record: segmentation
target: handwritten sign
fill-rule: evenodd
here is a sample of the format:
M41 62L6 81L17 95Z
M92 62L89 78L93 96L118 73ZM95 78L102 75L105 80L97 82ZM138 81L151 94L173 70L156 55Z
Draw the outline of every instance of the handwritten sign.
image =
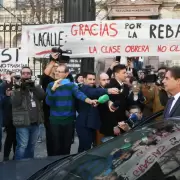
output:
M8 72L6 71L21 72L19 71L23 68L22 67L28 64L28 57L23 51L18 49L19 48L11 48L9 49L0 49L0 74L5 74Z
M26 51L30 57L43 57L51 52L51 48L55 46L60 47L64 50L72 50L72 57L89 57L104 56L113 57L118 55L125 56L160 56L165 54L174 55L179 55L180 51L180 20L172 20L137 20L123 21L125 20L104 21L100 22L96 21L82 22L74 23L41 25L27 26L23 26L22 31L22 48L26 50Z

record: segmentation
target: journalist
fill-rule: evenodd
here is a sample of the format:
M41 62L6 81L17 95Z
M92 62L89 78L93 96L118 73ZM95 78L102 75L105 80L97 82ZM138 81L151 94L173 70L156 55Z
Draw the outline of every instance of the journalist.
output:
M91 148L92 145L95 140L96 134L96 130L100 130L101 124L99 112L97 107L93 107L86 103L82 101L78 101L78 116L76 122L76 129L79 140L79 146L78 151L79 153L87 150ZM106 89L102 88L96 88L96 74L93 72L85 72L83 78L84 78L84 82L80 90L85 94L92 99L97 99L101 96L107 94L119 94L119 92L117 88L110 88ZM107 108L111 102L110 101L106 104ZM107 111L109 110L108 108Z
M50 129L52 134L53 140L53 154L54 156L59 155L65 155L70 154L71 147L73 135L74 133L74 121L76 117L75 102L74 103L75 99L76 98L89 104L95 105L97 102L96 100L92 100L90 99L80 91L79 90L78 86L74 83L70 82L66 84L62 85L61 84L62 79L66 79L69 73L69 68L64 64L60 64L55 73L55 79L59 79L54 82L50 83L47 88L46 93L47 93L46 100L47 105L50 107Z
M124 132L125 130L125 132L129 131L129 130L137 125L141 122L144 121L145 118L144 117L140 107L136 105L132 105L134 106L130 106L129 110L127 116L128 114L128 118L126 122L119 122L118 124L118 128L119 126L120 130Z
M13 123L16 128L16 137L17 143L15 155L15 159L18 160L29 158L33 158L34 156L35 145L37 141L39 128L38 129L39 125L43 120L43 114L41 105L41 101L45 98L45 93L43 89L39 86L35 86L35 82L31 80L32 72L32 70L28 67L23 67L21 71L21 78L15 80L14 85L11 96L12 102Z

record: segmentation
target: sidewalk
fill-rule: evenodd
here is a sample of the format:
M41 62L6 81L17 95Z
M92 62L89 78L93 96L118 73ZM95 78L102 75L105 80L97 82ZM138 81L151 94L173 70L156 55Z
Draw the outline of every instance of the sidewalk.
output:
M43 133L43 141L42 143L38 143L36 144L35 155L36 158L43 158L47 157L46 145L45 140L45 133ZM77 153L78 147L79 141L78 143L78 139L79 138L75 137L75 141L71 148L71 154L73 154ZM0 152L0 162L2 162L3 158L3 152ZM6 134L4 132L3 135L3 139L2 141L4 145L4 143ZM11 155L11 159L13 155L13 154L12 152ZM3 151L3 148L2 149Z

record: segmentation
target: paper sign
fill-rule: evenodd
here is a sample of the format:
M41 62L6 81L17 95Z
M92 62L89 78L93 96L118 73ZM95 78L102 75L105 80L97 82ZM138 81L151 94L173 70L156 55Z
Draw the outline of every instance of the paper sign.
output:
M46 57L51 51L51 47L60 47L64 50L72 50L72 57L94 57L98 56L113 57L121 55L122 56L160 56L165 54L174 55L179 55L180 51L180 20L171 19L171 20L128 20L98 21L94 21L73 23L57 24L27 26L23 26L22 31L22 48L26 50L26 51L30 57Z
M5 74L8 72L6 71L21 72L19 71L23 68L22 67L27 65L28 63L28 57L25 52L22 52L24 51L17 49L19 48L11 48L7 49L0 49L0 74Z

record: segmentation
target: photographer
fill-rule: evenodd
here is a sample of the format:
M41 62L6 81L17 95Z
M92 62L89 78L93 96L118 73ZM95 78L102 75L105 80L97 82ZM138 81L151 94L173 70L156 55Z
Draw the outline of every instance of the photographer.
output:
M148 104L152 105L149 107L152 109L152 113L155 113L159 111L163 110L168 100L168 95L166 91L165 92L163 84L162 82L165 76L166 71L166 67L160 67L158 70L156 79L155 79L150 83L146 83L146 85L144 85L144 88L143 93L147 100ZM160 117L156 120L161 119L161 117Z
M54 53L51 55L51 59L50 61L47 65L44 71L44 73L41 77L41 83L42 87L46 93L46 89L49 83L54 81L55 79L55 75L54 75L56 70L59 65L57 61L58 56L59 55ZM50 130L49 118L50 114L50 109L48 105L46 103L44 98L43 104L44 120L44 124L46 132L46 144L47 152L48 156L52 156L53 155L52 144L52 138Z
M11 93L12 102L13 122L13 123L16 128L16 137L17 143L15 155L15 160L19 160L27 158L32 158L34 157L34 153L35 145L37 141L39 128L38 129L38 125L43 121L43 114L41 105L41 101L45 98L45 93L43 89L39 86L35 86L35 82L31 80L32 72L32 70L28 67L23 67L21 71L21 79L15 79L14 86L14 88Z

